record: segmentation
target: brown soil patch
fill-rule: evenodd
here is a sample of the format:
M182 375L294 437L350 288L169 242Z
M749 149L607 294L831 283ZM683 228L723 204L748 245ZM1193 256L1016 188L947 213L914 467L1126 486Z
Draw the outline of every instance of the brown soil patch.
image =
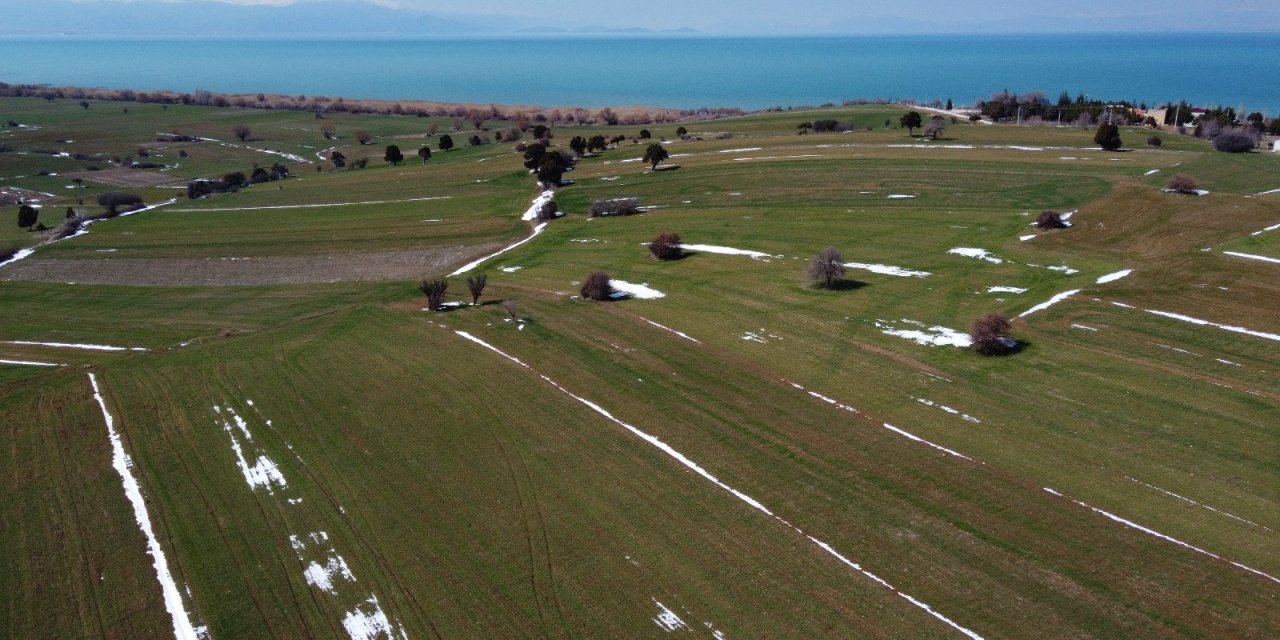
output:
M416 279L432 274L447 273L451 267L478 256L490 253L500 247L500 242L481 245L448 247L419 250L357 254L192 259L188 258L153 259L119 258L72 259L31 257L0 269L0 279L91 284L179 286L269 285L338 282L362 282Z
M69 179L78 177L86 180L114 186L129 187L142 187L172 185L185 183L185 180L165 174L122 167L114 167L95 171L81 171L61 174Z

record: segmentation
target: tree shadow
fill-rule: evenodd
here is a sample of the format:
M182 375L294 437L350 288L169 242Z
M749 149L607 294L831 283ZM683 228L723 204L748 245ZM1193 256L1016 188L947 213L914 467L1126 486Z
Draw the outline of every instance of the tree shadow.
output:
M863 281L851 279L840 279L827 286L820 287L821 289L833 291L849 291L862 289L870 285L870 283Z
M1016 355L1031 347L1032 343L1030 341L1021 339L1010 339L1010 344L1003 349L998 351L986 352L980 352L983 356L1001 358Z
M652 168L650 172L671 171L680 169L682 165L674 164L672 165L666 165Z

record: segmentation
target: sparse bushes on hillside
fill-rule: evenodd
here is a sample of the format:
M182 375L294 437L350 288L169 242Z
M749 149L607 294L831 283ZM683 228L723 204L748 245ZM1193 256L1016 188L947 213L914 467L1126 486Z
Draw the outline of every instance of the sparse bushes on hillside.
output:
M970 336L975 350L979 353L985 355L1001 355L1011 353L1017 349L1018 343L1009 336L1011 325L1010 321L1003 315L999 313L991 313L976 320L971 327Z
M1045 210L1036 218L1035 225L1040 229L1058 229L1065 228L1069 226L1063 219L1062 214L1058 212L1050 210Z
M1173 192L1188 194L1197 194L1200 187L1200 185L1196 179L1188 175L1179 173L1172 177L1165 185L1166 190Z
M143 199L136 194L128 192L107 192L100 195L97 200L99 205L106 207L108 216L113 216L118 215L120 207L130 207L143 204Z
M419 285L419 288L427 298L427 308L430 310L438 310L441 306L441 302L448 287L448 282L444 277L423 279Z
M845 276L844 258L835 247L827 247L814 256L809 265L806 272L810 280L817 286L821 288L831 288Z
M629 215L642 212L638 198L634 197L624 197L620 198L594 200L589 210L589 217L599 217L625 215Z
M662 232L655 239L648 244L648 248L653 256L658 260L671 260L678 259L683 255L679 234L672 232Z
M1218 151L1232 153L1241 153L1253 150L1257 145L1258 139L1254 131L1232 127L1221 130L1212 141L1213 147Z
M608 274L603 271L596 271L589 274L583 282L581 286L580 293L583 299L598 301L608 300L612 291Z

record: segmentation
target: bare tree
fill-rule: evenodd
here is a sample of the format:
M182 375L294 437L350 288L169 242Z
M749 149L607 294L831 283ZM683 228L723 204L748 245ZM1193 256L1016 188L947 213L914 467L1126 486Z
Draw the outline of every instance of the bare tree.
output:
M818 286L824 288L832 288L845 274L844 259L835 247L827 247L818 253L811 261L807 270L807 275Z
M355 131L353 135L357 142L362 145L369 144L373 137L366 131L361 129Z
M671 260L680 258L683 254L680 238L678 234L673 232L662 232L648 245L648 247L653 257L659 260Z
M507 299L502 301L502 307L508 314L512 322L518 322L517 310L517 306L514 300Z
M1003 315L999 313L991 313L976 320L971 327L970 335L975 350L984 355L1000 355L1012 352L1017 348L1017 342L1008 336L1011 326L1010 321Z
M428 309L435 310L439 309L441 305L441 301L448 287L448 283L446 279L442 277L424 279L420 282L419 288L427 298L428 304Z
M323 136L326 140L331 140L336 138L336 126L332 123L323 123L320 128Z
M1063 219L1061 213L1050 210L1045 210L1036 218L1035 225L1041 229L1056 229L1065 228L1069 226Z
M250 127L244 124L238 124L233 127L232 131L233 135L241 141L246 141L249 137L251 133Z
M608 274L603 271L596 271L589 274L582 284L580 291L581 297L584 299L600 301L608 300L612 291Z
M468 288L473 300L472 305L477 304L480 296L487 283L487 275L483 272L476 272L475 274L468 276L466 281Z
M936 115L931 118L930 123L923 131L923 135L929 137L933 140L937 140L944 130L946 126L944 118L940 115Z
M1165 189L1174 192L1188 194L1197 194L1200 185L1196 179L1186 174L1178 173L1166 182Z

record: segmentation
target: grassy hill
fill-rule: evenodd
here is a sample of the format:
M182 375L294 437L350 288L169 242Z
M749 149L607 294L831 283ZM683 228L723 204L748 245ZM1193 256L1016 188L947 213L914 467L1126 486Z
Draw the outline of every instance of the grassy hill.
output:
M1280 420L1280 265L1233 253L1277 258L1280 192L1280 159L1271 154L1223 155L1197 140L1166 136L1161 148L1142 146L1146 131L1123 129L1127 152L1097 151L1088 130L955 123L935 142L907 136L895 107L856 107L699 122L648 127L680 168L650 173L639 140L579 161L555 199L565 214L528 241L479 265L489 278L480 303L429 313L415 285L527 238L534 182L510 143L473 146L445 120L223 109L0 100L0 145L0 186L45 193L40 222L58 224L68 206L93 214L97 195L121 187L96 181L81 156L147 156L168 169L131 170L147 203L175 203L102 222L0 268L0 415L7 447L0 472L1 628L10 637L158 637L174 633L176 609L205 637L707 637L1274 637L1280 633ZM936 327L960 332L989 311L1009 314L1022 351L995 359L899 336ZM185 200L186 181L285 162L294 177L208 198ZM176 590L166 596L119 472L104 412L118 436ZM594 269L665 294L598 303L578 299L579 283ZM804 277L811 256L834 245L850 264L847 286L817 290ZM644 244L667 230L702 248L677 261L652 261ZM587 218L593 200L637 196L647 212L620 218ZM859 124L856 132L797 135L797 124L825 117ZM560 148L573 136L637 134L640 127L555 127ZM1163 194L1162 184L1179 171L1199 178L1207 196ZM1041 210L1072 211L1069 228L1042 232L1029 225ZM0 245L35 246L39 234L0 226ZM334 146L368 168L339 170L317 155ZM446 299L469 302L464 275L452 275ZM391 167L381 155L394 142L410 159ZM460 146L442 153L432 123ZM170 133L214 140L156 143ZM434 151L427 165L412 154L425 143ZM240 123L254 132L244 143L230 133Z

